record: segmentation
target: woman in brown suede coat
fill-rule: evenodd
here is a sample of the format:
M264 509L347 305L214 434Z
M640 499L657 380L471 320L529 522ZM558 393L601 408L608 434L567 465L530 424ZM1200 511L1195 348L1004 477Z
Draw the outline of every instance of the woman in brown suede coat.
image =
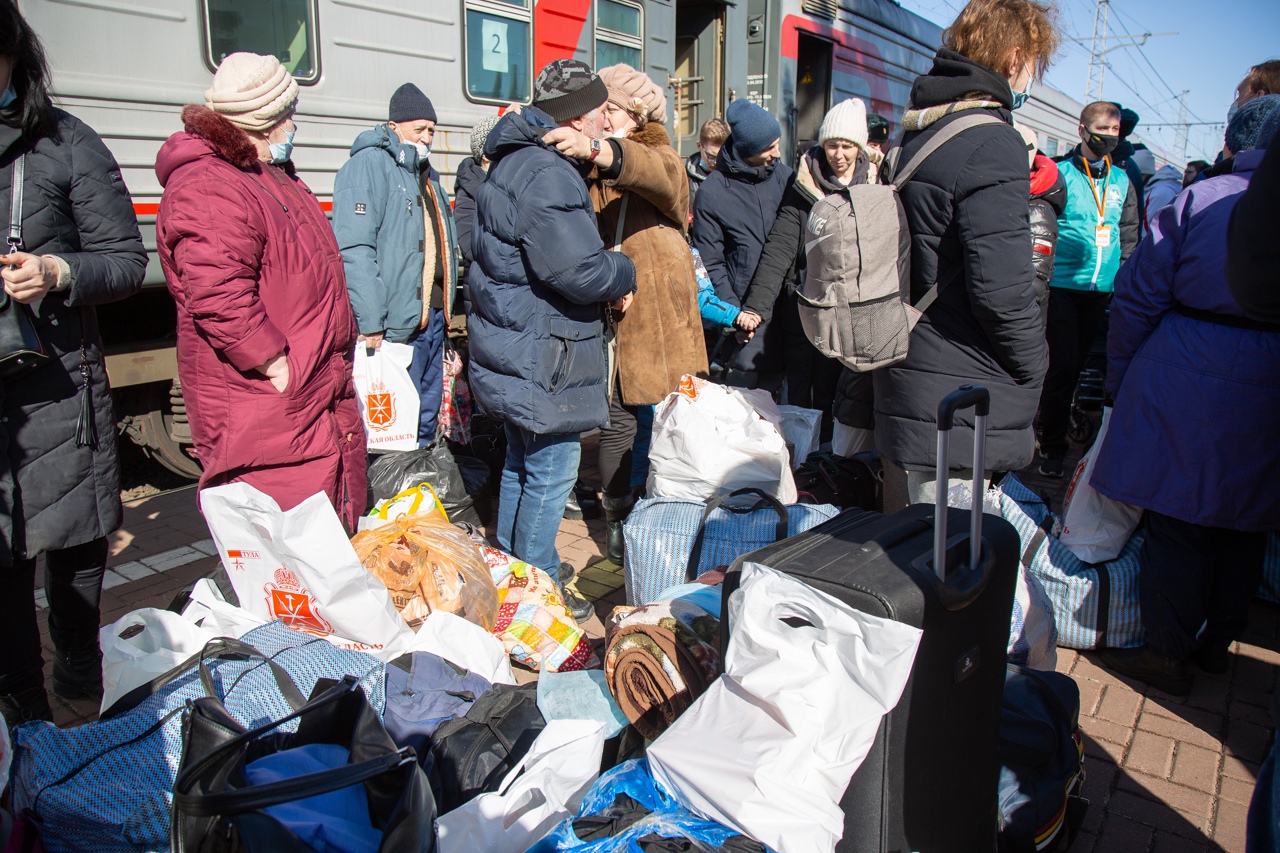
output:
M599 466L604 485L603 503L608 523L607 550L611 561L622 562L622 523L631 508L631 449L637 430L636 407L657 404L676 389L683 374L706 374L707 360L697 302L693 262L684 232L689 210L689 190L682 159L672 147L665 125L665 99L660 89L644 73L620 64L598 71L610 91L605 109L614 135L608 142L615 156L609 169L597 170L588 180L604 244L624 253L636 264L637 293L624 315L616 315L616 358L610 397L610 422L600 436Z

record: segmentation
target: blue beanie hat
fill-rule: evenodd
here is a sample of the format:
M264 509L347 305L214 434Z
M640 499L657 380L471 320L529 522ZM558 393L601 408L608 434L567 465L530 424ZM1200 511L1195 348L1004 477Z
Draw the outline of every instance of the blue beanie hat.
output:
M759 106L746 99L740 98L731 102L726 110L725 117L730 127L734 150L740 157L755 157L781 138L781 127L776 118Z
M1234 154L1256 147L1265 147L1266 140L1259 146L1258 142L1262 126L1280 103L1280 95L1265 95L1253 99L1240 106L1228 125L1225 138L1226 147Z
M390 99L388 120L396 123L419 120L437 121L437 115L429 98L415 85L411 83L405 83L398 88Z
M1268 113L1259 128L1255 142L1254 147L1261 149L1267 148L1274 144L1280 145L1280 102L1277 102ZM1278 96L1266 96L1273 99Z

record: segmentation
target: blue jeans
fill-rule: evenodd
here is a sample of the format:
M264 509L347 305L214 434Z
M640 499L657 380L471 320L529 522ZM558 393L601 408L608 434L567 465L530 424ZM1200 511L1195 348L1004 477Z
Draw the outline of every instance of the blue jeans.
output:
M446 332L443 310L430 309L428 325L407 342L413 347L413 357L409 369L409 375L419 389L420 407L418 442L420 447L425 447L436 439L437 421L443 396L443 351Z
M500 489L497 536L500 547L520 560L542 569L555 580L560 563L555 544L567 499L576 481L581 453L580 435L576 433L539 435L508 423L505 427L508 445Z

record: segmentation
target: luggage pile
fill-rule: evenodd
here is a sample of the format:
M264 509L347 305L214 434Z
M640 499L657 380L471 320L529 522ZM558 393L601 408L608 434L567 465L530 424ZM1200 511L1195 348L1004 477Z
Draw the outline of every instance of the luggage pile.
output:
M1048 535L1033 496L1010 478L984 499L1005 518L950 505L963 497L939 489L939 503L894 513L818 502L794 484L813 472L839 500L874 500L874 459L841 472L842 461L819 456L771 469L752 484L676 479L685 496L650 495L625 523L627 603L609 615L602 654L591 647L544 573L486 544L471 524L454 522L459 504L441 453L428 448L395 460L361 532L348 541L324 496L286 512L242 483L206 490L202 500L227 576L201 580L169 610L141 610L102 630L107 691L99 721L68 730L37 721L14 729L12 811L54 851L479 851L551 853L686 850L793 853L832 851L1065 849L1083 814L1078 692L1069 678L1044 670L1046 584L1028 585ZM958 408L976 406L979 436L989 400L984 389L966 387L941 403L938 423L944 440ZM540 673L536 683L518 684L511 661ZM1020 640L1033 667L1005 664ZM806 436L813 420L795 417Z

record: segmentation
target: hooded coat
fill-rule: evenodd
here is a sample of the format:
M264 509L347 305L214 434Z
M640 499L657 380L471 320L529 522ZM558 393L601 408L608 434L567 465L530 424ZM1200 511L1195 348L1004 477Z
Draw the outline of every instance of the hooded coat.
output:
M1058 218L1066 207L1067 195L1065 182L1056 163L1047 157L1037 154L1031 172L1030 220L1032 240L1032 258L1035 275L1034 282L1038 304L1043 318L1047 318L1050 283L1053 279L1058 233Z
M201 106L189 105L182 112L185 129L171 136L161 147L155 168L164 192L157 218L158 254L178 311L178 365L195 445L202 467L201 488L242 480L266 492L286 510L322 489L351 530L364 508L366 489L365 433L351 378L356 327L344 280L342 255L322 208L288 162L283 167L261 163L250 138L223 117ZM256 368L284 350L290 378L282 394Z
M458 279L458 261L451 206L430 163L420 163L415 145L401 142L385 122L359 135L350 149L350 159L339 169L334 182L333 227L343 259L346 284L360 335L383 333L390 342L406 342L428 325L427 306L451 312ZM443 287L433 286L438 276Z
M1248 189L1238 201L1231 216L1227 270L1228 279L1235 299L1252 318L1280 324L1280 288L1276 287L1276 270L1280 268L1280 245L1274 238L1280 231L1280 141L1272 141L1262 162L1256 169Z
M688 214L688 185L680 157L671 146L669 134L661 124L652 121L632 130L626 138L611 140L622 152L622 166L615 180L590 180L590 192L604 244L619 247L635 264L637 292L632 304L617 322L616 338L619 387L626 405L656 405L677 389L683 374L706 375L708 366L698 302L693 257L684 235Z
M701 151L696 151L685 159L685 165L689 188L689 200L690 222L695 203L697 193L703 183L710 172L704 169Z
M693 220L693 244L699 251L720 299L737 307L741 307L784 196L794 177L794 171L780 160L767 167L748 165L736 151L732 133L722 145L715 169L706 179L698 193ZM780 334L770 334L767 329L758 329L752 340L737 351L728 364L730 369L752 372L780 372L783 368Z
M484 147L491 164L487 178L478 189L472 246L474 257L468 280L471 303L468 325L472 391L475 399L489 416L539 435L577 433L603 426L608 420L606 344L603 319L604 305L635 290L636 268L627 256L607 250L600 237L591 197L578 164L541 140L556 125L550 117L532 106L506 113L493 129Z
M1228 222L1265 152L1255 149L1236 154L1233 173L1195 183L1154 216L1150 233L1118 275L1110 314L1107 387L1115 396L1115 406L1091 482L1103 495L1194 524L1245 531L1280 529L1280 448L1274 425L1280 422L1280 325L1269 331L1229 325L1246 317L1229 290L1225 273Z
M1034 453L1033 421L1048 360L1043 324L1035 295L1028 210L1030 187L1026 145L1012 125L1012 93L1005 77L946 48L938 50L931 72L916 79L911 96L913 108L942 116L921 130L906 133L900 162L905 162L938 130L968 110L928 109L972 100L972 92L1001 106L975 108L1000 120L1001 125L983 125L959 135L928 159L900 193L911 233L911 300L918 301L935 282L947 282L958 266L960 276L946 284L912 331L906 360L874 372L876 444L883 457L906 469L929 470L936 467L936 413L939 400L965 383L987 386L992 398L986 425L986 467L990 470L1018 470L1031 463ZM973 412L960 412L951 439L951 464L958 470L972 464Z
M1166 165L1157 170L1145 185L1144 191L1145 207L1148 223L1153 219L1158 211L1173 201L1182 189L1183 173L1171 165Z
M125 298L139 291L145 273L146 255L129 195L116 161L95 132L71 114L54 109L57 134L29 144L17 128L0 123L0 205L7 222L12 188L12 165L19 153L26 153L22 225L22 250L37 255L54 254L70 267L70 283L66 290L52 291L32 307L37 330L53 358L23 377L0 385L0 440L5 448L0 463L0 566L12 566L14 559L91 542L116 530L122 518L115 421L95 306ZM87 365L92 416L99 440L96 447L78 446L76 436L83 400L82 363Z
M464 305L469 301L465 285L466 277L473 259L472 242L475 213L475 199L480 185L487 176L486 170L473 158L468 157L463 159L455 174L453 215L461 260L459 274L459 283Z

